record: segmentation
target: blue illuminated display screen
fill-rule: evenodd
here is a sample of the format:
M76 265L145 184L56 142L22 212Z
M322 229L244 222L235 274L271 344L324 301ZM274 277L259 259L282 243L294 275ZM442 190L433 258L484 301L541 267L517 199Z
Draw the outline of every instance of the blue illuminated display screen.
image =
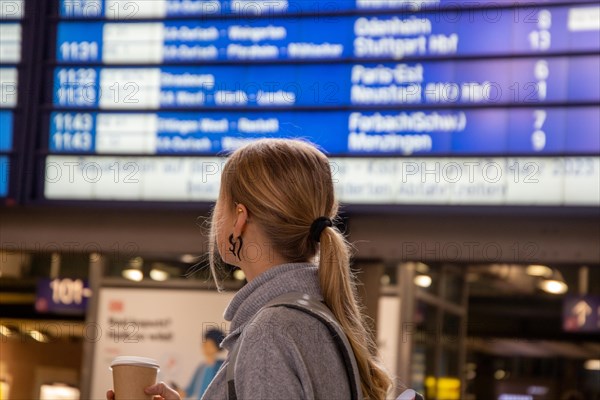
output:
M342 0L332 1L310 0L147 0L127 1L101 0L60 0L60 16L68 18L94 18L103 17L113 19L157 18L168 18L225 15L262 15L285 14L318 13L329 13L352 10L362 11L381 10L397 10L401 11L437 9L450 9L458 7L471 7L475 4L485 7L496 6L502 3L497 0L483 0L476 2L469 0ZM564 2L563 0L511 0L510 4L530 5L535 4L543 5ZM584 0L592 4L595 0Z
M166 62L286 60L398 59L426 57L488 56L558 52L594 51L600 47L600 37L595 26L589 20L590 6L571 6L567 7L517 9L518 15L511 9L499 9L493 19L484 11L464 11L452 16L439 12L393 15L341 16L329 17L268 18L264 20L237 18L208 21L106 22L60 22L58 28L56 58L59 62L121 64L127 63L158 64Z
M249 108L271 107L380 106L494 104L530 104L556 102L600 102L600 60L600 56L539 58L405 63L359 64L309 64L263 65L251 64L196 67L128 68L84 68L60 67L55 69L54 79L53 102L54 106L111 109L135 109L244 107Z
M417 154L444 155L510 154L583 153L592 155L600 153L600 107L579 108L527 108L511 110L505 108L456 110L368 111L257 112L249 113L232 112L186 113L178 112L142 113L55 112L51 116L50 151L58 153L93 153L166 154L187 153L208 155L233 150L252 138L269 137L303 137L311 140L333 155L360 155L389 154L403 156Z
M0 110L0 197L6 197L8 193L9 175L9 158L5 154L12 150L13 115L11 111Z
M14 110L17 106L19 85L19 66L22 61L22 25L21 20L24 14L24 0L15 0L8 2L0 2L0 198L5 198L9 195L10 180L9 167L11 159L11 154L14 150L14 121L15 117Z
M7 152L12 150L12 143L13 121L13 115L11 111L0 110L0 152Z
M45 135L46 169L51 172L63 163L83 173L99 167L99 182L47 179L43 194L49 199L207 201L214 199L218 181L206 185L196 182L197 163L209 162L259 137L308 138L340 164L340 193L342 201L359 204L382 204L386 203L595 205L600 199L595 189L600 178L600 11L599 1L516 1L506 2L454 0L347 0L328 2L313 0L163 0L56 0L54 48L46 62L46 74L52 81L45 89ZM507 177L504 188L478 192L472 181L452 188L431 187L429 195L420 195L419 181L411 193L403 185L380 197L397 184L397 163L439 160L479 163L488 160L525 175L531 162L539 167L541 185L523 186ZM106 177L119 171L126 175L140 173L140 185L117 186ZM587 194L573 198L570 191Z

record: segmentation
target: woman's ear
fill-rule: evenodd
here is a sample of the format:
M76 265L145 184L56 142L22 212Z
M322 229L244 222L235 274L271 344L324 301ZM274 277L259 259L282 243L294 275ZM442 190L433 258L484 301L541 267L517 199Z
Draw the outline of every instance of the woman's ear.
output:
M242 234L245 229L249 217L247 207L241 203L236 203L235 212L234 224L233 231L234 237L238 238Z

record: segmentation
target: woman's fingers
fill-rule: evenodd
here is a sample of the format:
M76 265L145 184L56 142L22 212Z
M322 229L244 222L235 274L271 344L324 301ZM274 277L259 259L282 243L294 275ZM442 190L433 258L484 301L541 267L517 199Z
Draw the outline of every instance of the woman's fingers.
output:
M160 396L165 400L181 400L181 398L177 392L173 389L167 386L164 382L160 382L160 383L150 386L145 389L145 393L149 395Z
M162 382L148 387L144 390L146 394L155 396L154 399L175 400L181 400L181 398L177 391L172 389ZM108 390L106 394L107 400L115 400L115 395L113 390Z

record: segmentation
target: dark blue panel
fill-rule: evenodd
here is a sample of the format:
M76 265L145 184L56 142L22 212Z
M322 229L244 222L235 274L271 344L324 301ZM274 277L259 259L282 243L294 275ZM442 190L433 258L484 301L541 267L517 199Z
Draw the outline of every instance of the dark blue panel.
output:
M600 110L596 107L578 108L551 108L456 110L398 111L375 112L371 111L332 111L214 112L198 113L164 112L153 114L118 114L102 113L103 117L113 117L111 130L97 127L98 113L52 113L49 151L56 153L97 153L96 142L113 143L109 149L103 148L101 152L125 152L158 154L181 153L215 154L236 147L232 143L263 137L305 138L315 143L332 155L404 155L421 154L444 155L470 155L485 154L498 155L575 154L600 154ZM131 115L142 115L156 120L138 131L140 143L155 143L153 148L132 147L128 139L121 143L122 134L114 126L131 124Z
M54 78L53 104L57 106L94 107L98 106L98 97L100 89L99 84L99 74L100 70L96 68L56 68ZM110 93L105 94L110 96Z
M596 108L581 108L570 110L567 116L566 143L565 148L566 152L591 154L600 155L600 109Z
M0 197L6 197L8 193L9 179L9 160L8 156L0 156Z
M85 153L93 152L95 145L95 131L96 123L95 114L89 113L52 113L50 120L50 135L49 150L56 153L67 152L78 152Z
M471 154L508 154L507 148L508 118L509 112L505 110L489 109L491 110L481 110L467 113L468 117L468 123L464 131L453 134L452 139L452 149L453 153Z
M89 108L141 108L238 107L357 106L398 106L416 104L529 104L551 102L567 102L600 101L600 84L596 67L600 68L600 57L557 57L540 59L513 59L385 64L345 64L259 65L251 64L197 67L169 67L142 69L128 78L101 81L104 72L106 76L115 71L122 72L128 69L72 68L59 68L55 69L54 106ZM142 72L153 72L154 82L142 77ZM143 102L153 97L161 98L156 104ZM104 104L98 97L104 87Z
M551 153L555 154L565 152L566 114L571 113L573 109L566 110L563 108L531 109L514 109L509 112L508 149L509 153L518 154L540 154Z
M593 101L598 101L600 94L600 57L586 57L584 58L575 58L569 59L569 75L568 73L569 88L568 97L575 96L577 99Z
M125 63L129 62L156 63L146 59L140 60L126 50L118 60L103 59L102 47L115 46L114 39L123 40L133 46L138 43L151 46L161 56L159 62L219 61L294 60L311 59L315 60L355 58L362 59L402 59L408 57L434 56L432 57L526 54L542 55L552 52L596 51L600 46L598 31L586 21L587 8L582 6L530 8L430 12L420 14L310 17L251 19L242 17L202 21L156 21L162 28L163 35L154 44L149 36L113 37L111 44L103 33L104 22L60 22L57 43L57 60L61 62L96 62ZM145 27L138 22L124 22L121 26Z
M67 23L69 24L60 23L58 26L56 56L57 60L63 62L97 62L102 59L103 29L103 24L99 23Z
M87 300L91 291L87 282L80 279L60 278L53 279L47 278L40 278L37 282L35 308L38 313L50 313L64 315L84 315L87 309Z
M155 12L154 16L175 17L205 16L216 15L269 15L291 13L327 13L351 10L366 10L370 11L385 10L449 10L456 7L482 7L487 8L500 6L504 3L497 0L484 0L475 2L471 0L371 0L339 0L333 1L309 0L151 0L158 3L163 3L162 13ZM106 0L60 0L60 16L70 18L90 18L105 17L113 19L125 19L142 18L149 15L141 13L142 9L136 7L135 1L124 2L127 6L121 9L107 7ZM563 0L512 0L509 4L533 5L537 4L542 5L564 2ZM595 0L583 0L578 3L593 3ZM487 12L491 18L494 14L492 10Z
M80 18L85 17L92 18L105 16L105 12L104 8L105 4L105 0L60 0L60 7L59 12L61 16L65 17Z
M9 151L12 149L13 135L13 116L12 111L0 110L0 152L5 151Z

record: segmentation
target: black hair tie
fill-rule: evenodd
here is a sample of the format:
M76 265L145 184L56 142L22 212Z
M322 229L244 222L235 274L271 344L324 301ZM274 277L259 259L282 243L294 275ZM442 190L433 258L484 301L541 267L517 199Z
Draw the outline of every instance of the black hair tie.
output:
M331 219L327 217L323 216L315 219L311 225L310 230L310 238L317 243L320 242L320 236L323 231L326 227L332 227L333 223Z

